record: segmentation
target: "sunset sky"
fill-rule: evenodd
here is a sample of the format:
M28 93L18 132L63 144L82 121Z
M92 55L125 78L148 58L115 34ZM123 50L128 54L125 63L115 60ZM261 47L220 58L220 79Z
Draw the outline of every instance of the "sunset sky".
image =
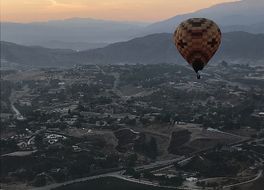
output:
M162 20L182 13L191 12L199 9L208 7L221 2L229 2L233 0L0 0L1 4L1 21L25 22L40 21L69 18L76 17L104 19L111 20L134 21L146 21L150 22Z

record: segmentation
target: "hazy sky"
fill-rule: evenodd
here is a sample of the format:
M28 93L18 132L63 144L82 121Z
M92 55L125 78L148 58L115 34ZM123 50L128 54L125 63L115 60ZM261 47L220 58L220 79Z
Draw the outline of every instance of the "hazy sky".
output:
M73 17L86 17L102 19L136 21L156 21L164 19L183 13L189 12L210 6L219 3L233 1L231 0L0 0L1 4L1 21L7 21L26 22L46 20L70 18Z

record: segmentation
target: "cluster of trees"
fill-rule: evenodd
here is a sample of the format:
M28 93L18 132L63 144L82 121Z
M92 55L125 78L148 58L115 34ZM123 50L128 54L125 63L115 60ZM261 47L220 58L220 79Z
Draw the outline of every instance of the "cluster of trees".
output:
M2 155L8 153L16 151L19 149L17 145L16 140L12 139L13 140L9 139L9 140L0 139L1 149L1 153Z
M136 142L134 146L135 150L136 151L144 154L148 157L152 159L156 159L157 155L158 157L159 152L156 138L154 137L150 137L150 139L145 137L146 136L143 136L140 141Z
M113 153L113 154L104 155L100 152L94 151L88 152L84 151L78 152L73 152L72 150L71 143L69 142L62 144L60 143L52 145L47 146L43 141L43 136L40 134L35 137L35 141L36 145L39 149L39 151L28 156L24 157L6 157L3 161L5 164L1 171L2 181L11 177L15 177L19 181L25 181L31 183L36 186L44 186L50 179L53 182L61 182L72 179L88 176L92 174L96 174L101 171L116 168L118 168L119 164L119 158L118 154ZM130 165L134 165L135 159L131 157L128 161ZM9 145L5 143L5 147L9 147L16 146L9 143Z

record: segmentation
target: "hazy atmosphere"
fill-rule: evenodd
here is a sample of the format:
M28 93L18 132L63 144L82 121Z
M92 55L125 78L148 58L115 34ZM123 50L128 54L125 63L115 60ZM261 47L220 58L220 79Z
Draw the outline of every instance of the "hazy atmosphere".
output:
M264 182L264 0L240 0L236 1L222 0L0 0L1 5L0 74L0 190L200 190L263 190Z
M2 21L23 22L43 21L61 19L76 17L104 19L110 20L133 21L138 21L151 22L160 20L180 14L190 12L223 2L229 2L232 0L73 0L75 1L69 0L1 0L1 17Z

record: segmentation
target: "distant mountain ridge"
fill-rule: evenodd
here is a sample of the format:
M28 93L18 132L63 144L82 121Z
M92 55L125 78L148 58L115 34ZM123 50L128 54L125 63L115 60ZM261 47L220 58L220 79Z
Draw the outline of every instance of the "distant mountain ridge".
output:
M181 56L176 49L173 42L172 37L174 35L167 33L159 33L137 38L126 42L115 43L103 48L87 51L77 53L84 57L91 62L112 64L115 63L141 63L146 64L167 62L168 63L180 62L184 61ZM232 32L228 33L224 33L221 46L212 61L225 60L233 62L247 63L257 62L264 59L264 34L252 34L244 32Z
M126 22L102 20L87 18L74 18L62 20L57 20L45 22L38 22L22 24L23 23L1 23L1 40L15 43L23 45L37 45L50 48L56 48L80 50L92 49L105 46L107 44L128 40L135 38L157 33L173 33L177 25L184 20L191 17L204 17L212 19L220 26L222 31L225 32L242 31L252 33L264 33L264 0L243 0L232 2L219 4L208 8L199 10L195 12L176 16L163 21L154 23Z
M26 65L37 66L71 66L75 64L130 64L139 63L144 64L169 63L178 63L185 62L179 54L174 45L172 39L172 34L164 33L154 34L143 37L137 38L124 42L115 43L102 48L92 50L76 52L76 51L52 49L37 47L27 47L6 42L1 42L1 58L7 61ZM264 59L264 50L263 46L264 42L264 34L253 34L242 32L223 33L223 40L219 50L211 62L211 63L226 60L234 63L249 64L254 64L263 63Z
M71 56L75 53L73 50L53 49L45 48L37 46L24 46L8 42L1 41L1 64L6 61L12 63L16 63L16 64L29 66L36 67L47 67L45 66L51 67L68 66L72 66Z
M156 33L161 32L170 32L174 31L177 25L183 21L189 18L196 17L203 17L208 18L214 20L217 24L221 26L221 27L224 32L235 31L239 31L239 30L247 32L258 33L264 33L264 0L242 0L240 1L230 2L226 3L218 4L214 6L191 13L179 15L160 22L158 22L148 26L145 30L147 34L152 32ZM241 26L238 28L233 26Z
M87 45L87 49L93 48L97 48L99 44L107 44L112 43L118 41L123 41L128 39L132 39L139 31L147 25L147 23L133 22L128 22L100 20L93 19L87 18L71 18L73 19L58 20L43 22L23 23L19 23L1 22L1 40L15 43L25 45L39 45L49 47L71 48L73 43L77 48L75 49L85 49L85 42ZM94 47L90 46L94 44L96 45Z

